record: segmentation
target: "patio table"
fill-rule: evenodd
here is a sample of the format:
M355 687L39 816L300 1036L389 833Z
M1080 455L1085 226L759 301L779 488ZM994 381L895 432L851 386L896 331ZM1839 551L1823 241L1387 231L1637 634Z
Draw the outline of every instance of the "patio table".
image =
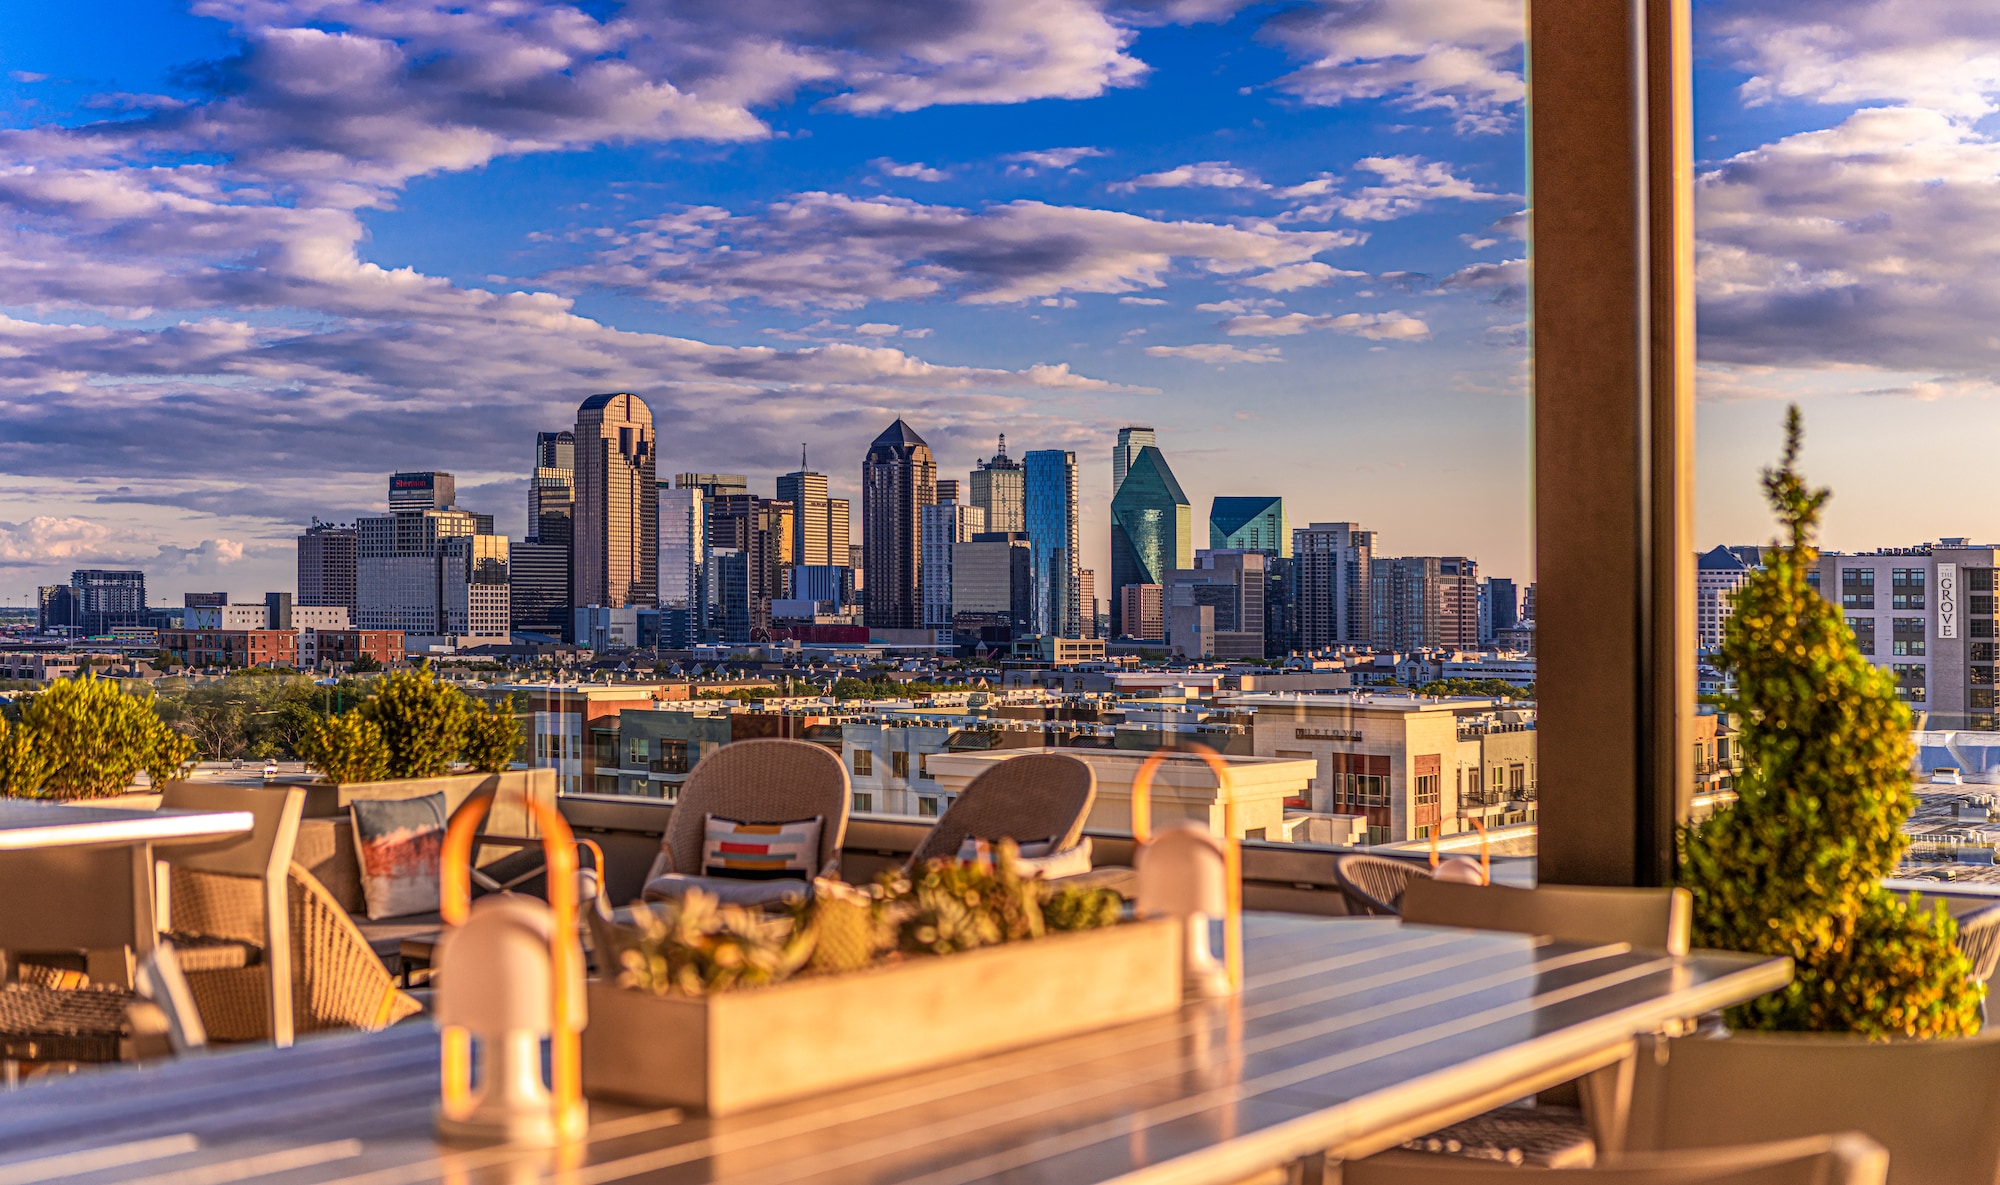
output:
M254 821L248 812L86 806L36 800L0 799L0 930L0 950L89 949L91 979L129 985L130 963L126 950L143 956L155 945L157 927L153 851L155 844L200 842L250 832ZM111 901L129 903L129 912L110 908Z
M0 1096L0 1180L340 1182L344 1185L505 1181L954 1185L985 1182L1231 1183L1313 1155L1361 1156L1561 1080L1615 1063L1640 1035L1784 985L1789 961L1708 951L1685 956L1362 919L1253 915L1246 919L1247 988L1238 999L1190 1004L1176 1014L720 1119L593 1102L588 1141L561 1152L439 1146L431 1136L430 1107L437 1094L437 1035L419 1020L381 1034L315 1038L290 1049L223 1054L138 1069L109 1069Z

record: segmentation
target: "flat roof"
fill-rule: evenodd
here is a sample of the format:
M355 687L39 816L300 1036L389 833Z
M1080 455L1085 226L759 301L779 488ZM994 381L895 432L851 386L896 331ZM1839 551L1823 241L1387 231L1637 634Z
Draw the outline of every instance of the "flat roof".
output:
M1510 702L1498 698L1465 696L1441 697L1401 696L1333 691L1320 693L1280 692L1243 694L1219 697L1218 704L1257 707L1297 707L1340 711L1365 710L1404 712L1451 711L1499 706Z

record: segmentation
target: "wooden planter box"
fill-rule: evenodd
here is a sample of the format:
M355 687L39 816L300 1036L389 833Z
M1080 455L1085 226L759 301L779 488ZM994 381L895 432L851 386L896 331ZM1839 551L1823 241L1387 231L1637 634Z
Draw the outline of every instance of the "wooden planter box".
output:
M586 1095L658 1106L682 1106L719 1115L1172 1012L1182 1003L1181 926L1172 920L1155 920L998 946L947 956L918 956L902 963L847 975L802 978L771 987L697 998L657 996L600 980L589 983L589 1023L582 1035L583 1084Z

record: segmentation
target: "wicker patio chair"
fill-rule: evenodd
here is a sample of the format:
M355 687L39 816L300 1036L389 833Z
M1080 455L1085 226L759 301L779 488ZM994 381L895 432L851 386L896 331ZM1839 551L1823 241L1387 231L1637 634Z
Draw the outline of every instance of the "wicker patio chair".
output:
M1977 983L1990 986L1996 968L2000 968L2000 904L1985 907L1957 918L1957 946L1973 965L1968 978ZM1982 1027L1988 1015L1987 1002L1982 998L1981 1005Z
M820 817L819 874L836 876L852 798L848 774L838 754L821 745L796 740L764 739L738 742L715 749L696 765L681 789L641 898L648 901L676 900L690 888L699 888L732 903L773 904L801 895L808 887L797 881L742 880L701 876L706 820L711 815L752 823L784 823Z
M418 1012L422 1005L401 991L344 909L304 868L292 862L286 880L289 944L291 1025L299 1033L348 1028L376 1031ZM182 961L188 987L210 1038L221 1041L271 1040L271 965L255 938L265 923L255 884L220 874L175 869L172 891L176 928L208 937L217 955Z
M1096 795L1096 778L1089 764L1068 754L1031 752L1000 761L974 778L956 798L910 857L911 868L929 859L955 857L967 837L992 841L1007 838L1023 844L1052 841L1051 852L1066 850L1077 845Z
M158 1056L203 1045L206 1039L198 1019L185 1014L184 986L171 944L162 942L139 961L137 969L138 990L88 982L81 973L28 962L18 967L19 981L0 985L0 1063L102 1063Z
M1335 876L1350 914L1368 916L1396 916L1405 887L1414 878L1430 878L1428 869L1414 862L1364 855L1346 855L1335 860Z

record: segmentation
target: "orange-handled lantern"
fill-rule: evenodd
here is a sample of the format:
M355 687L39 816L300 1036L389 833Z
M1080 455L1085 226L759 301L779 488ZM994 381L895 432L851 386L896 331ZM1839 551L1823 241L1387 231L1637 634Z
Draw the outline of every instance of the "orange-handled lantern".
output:
M1185 971L1189 990L1200 995L1235 994L1243 987L1241 842L1236 838L1236 811L1228 765L1210 748L1196 744L1185 749L1201 758L1215 774L1222 811L1222 836L1216 837L1206 826L1175 826L1155 835L1151 823L1151 788L1156 773L1172 754L1158 749L1144 760L1132 786L1132 830L1137 847L1138 909L1143 916L1181 917L1187 926ZM1219 967L1209 949L1209 919L1219 916L1224 924L1224 953Z
M576 935L578 862L574 834L555 807L529 797L526 805L539 825L546 864L547 903L507 892L470 901L471 863L479 826L494 800L490 791L467 800L450 820L441 856L440 912L448 927L437 951L435 1019L441 1030L441 1097L436 1124L443 1135L548 1146L582 1137L588 1119L582 1097L579 1033L585 1023L582 952ZM475 1034L480 1041L481 1079L477 1093L472 1088L472 1047ZM550 1041L550 1076L545 1088L541 1078L540 1040Z

